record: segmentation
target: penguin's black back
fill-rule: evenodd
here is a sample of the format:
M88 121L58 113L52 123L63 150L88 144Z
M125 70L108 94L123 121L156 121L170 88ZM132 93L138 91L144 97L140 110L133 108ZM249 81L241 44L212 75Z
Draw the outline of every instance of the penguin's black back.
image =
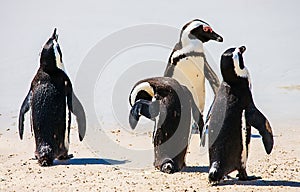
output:
M158 124L160 128L158 133L154 139L154 145L157 146L161 144L171 138L176 131L178 127L180 121L181 113L181 106L183 91L181 85L174 79L166 77L158 77L156 78L151 78L144 80L150 84L153 88L156 95L157 99L159 99L162 104L160 109L161 113L160 116L164 118L159 118ZM181 100L180 98L181 95Z
M55 147L64 147L64 141L66 129L66 95L65 84L68 79L67 75L61 70L57 68L57 69L50 74L44 71L40 68L37 73L33 80L31 85L32 95L31 105L32 109L32 121L37 145L49 145L53 147L53 153L58 154L61 149Z
M192 99L192 95L187 88L179 84L175 79L167 77L154 77L156 78L151 78L140 81L136 85L146 82L153 88L154 94L155 99L159 101L160 105L158 118L156 122L156 132L154 136L155 160L154 165L157 169L167 161L172 160L174 164L174 171L180 171L185 164L185 156L188 144L189 139L191 116L191 108L190 99ZM136 101L137 100L142 98L137 98L142 95L137 95Z

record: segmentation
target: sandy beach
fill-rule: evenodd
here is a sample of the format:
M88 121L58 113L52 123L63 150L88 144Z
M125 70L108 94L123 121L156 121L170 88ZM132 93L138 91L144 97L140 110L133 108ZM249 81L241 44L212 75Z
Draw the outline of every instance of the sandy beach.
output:
M300 101L300 69L299 59L300 31L299 12L300 2L295 0L287 2L277 0L267 1L238 1L234 0L222 1L137 1L73 1L41 1L30 0L21 2L7 1L0 6L1 23L0 68L0 191L162 191L300 191ZM247 170L248 175L262 176L260 180L243 182L236 180L236 171L229 175L233 178L221 182L217 187L208 184L208 149L199 146L199 135L192 135L186 159L187 167L180 172L170 175L162 173L153 168L152 123L144 129L142 123L133 133L128 126L128 96L133 85L138 81L147 77L159 76L163 74L170 54L179 37L181 27L196 17L209 23L214 30L223 36L224 42L208 42L204 45L211 66L220 77L219 63L221 54L230 47L244 45L248 48L244 55L245 64L249 70L253 87L252 92L255 103L271 123L274 135L274 148L270 155L266 154L260 137L253 127ZM56 26L59 36L58 41L62 50L64 64L68 75L72 82L75 92L85 108L87 119L87 133L82 143L78 138L77 125L73 118L69 153L75 156L67 161L55 161L52 167L40 167L34 157L34 138L30 130L29 112L26 116L24 138L20 141L18 130L18 112L38 68L41 48Z
M247 165L249 175L261 176L262 180L250 181L239 181L235 179L229 179L222 182L217 186L212 186L208 184L208 154L201 149L199 145L199 137L195 133L192 137L187 156L187 167L181 172L169 175L160 172L151 167L137 169L129 168L123 165L112 164L99 156L95 155L85 142L79 142L75 126L71 130L71 140L70 151L75 157L67 161L55 161L54 166L48 167L40 167L35 159L33 161L34 139L29 129L25 130L25 135L24 140L20 141L17 130L17 114L13 113L0 115L1 122L6 122L6 125L0 129L0 160L1 164L0 171L0 190L3 191L113 191L299 191L300 187L300 149L294 146L300 146L299 136L300 132L296 127L275 128L275 145L273 151L269 156L265 154L261 140L254 131L250 147L250 153ZM123 130L117 129L114 133L122 134ZM230 176L235 177L236 173L234 171Z

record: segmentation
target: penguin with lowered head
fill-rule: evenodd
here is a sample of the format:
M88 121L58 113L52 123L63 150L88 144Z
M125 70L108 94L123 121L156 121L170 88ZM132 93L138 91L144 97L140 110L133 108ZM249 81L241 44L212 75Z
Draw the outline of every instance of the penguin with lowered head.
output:
M167 77L155 77L142 80L135 84L130 94L129 100L131 107L129 118L129 122L132 129L134 130L141 116L143 116L154 121L155 123L153 134L154 154L154 166L161 171L167 173L173 173L181 170L185 165L185 157L190 138L191 128L191 122L192 118L197 123L200 132L202 132L203 124L202 115L198 109L189 90L184 86L180 85L175 79Z

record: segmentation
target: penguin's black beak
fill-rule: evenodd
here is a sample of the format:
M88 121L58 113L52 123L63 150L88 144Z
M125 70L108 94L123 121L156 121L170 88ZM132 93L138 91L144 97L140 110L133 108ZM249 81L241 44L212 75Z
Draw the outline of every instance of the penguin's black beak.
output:
M134 130L139 120L140 116L140 114L141 106L134 105L130 111L129 118L129 123L132 130Z
M223 38L218 34L213 31L212 30L211 36L211 40L214 40L218 42L223 42Z
M58 29L54 28L54 31L51 38L57 41L58 39L57 30Z
M241 46L240 48L239 46L240 53L242 54L246 51L246 47L245 46Z
M153 120L159 113L159 111L160 105L158 101L154 101L154 102L142 99L137 100L130 111L129 118L129 123L131 128L134 129L135 129L141 115L142 115L149 119Z

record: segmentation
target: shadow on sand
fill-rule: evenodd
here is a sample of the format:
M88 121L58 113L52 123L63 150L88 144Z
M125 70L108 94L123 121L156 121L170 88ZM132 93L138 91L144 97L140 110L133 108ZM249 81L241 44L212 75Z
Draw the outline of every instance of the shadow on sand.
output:
M70 158L72 159L64 160L54 160L53 166L60 165L117 165L124 164L130 162L127 160L114 160L110 159L92 158Z
M188 166L184 168L181 172L185 172L190 173L199 172L203 173L204 172L208 173L209 169L209 167L207 166Z
M278 180L262 180L244 181L240 181L236 179L232 179L234 180L229 180L223 181L217 185L216 186L236 185L254 186L276 186L293 187L300 187L300 182L296 181Z
M218 184L213 186L219 186L236 185L255 186L274 186L293 187L300 187L300 181L296 181L280 180L263 180L263 179L248 181L241 181L235 178L230 178L232 179L222 181ZM208 173L209 171L209 167L207 166L186 166L182 171L182 172L193 173L193 172Z

